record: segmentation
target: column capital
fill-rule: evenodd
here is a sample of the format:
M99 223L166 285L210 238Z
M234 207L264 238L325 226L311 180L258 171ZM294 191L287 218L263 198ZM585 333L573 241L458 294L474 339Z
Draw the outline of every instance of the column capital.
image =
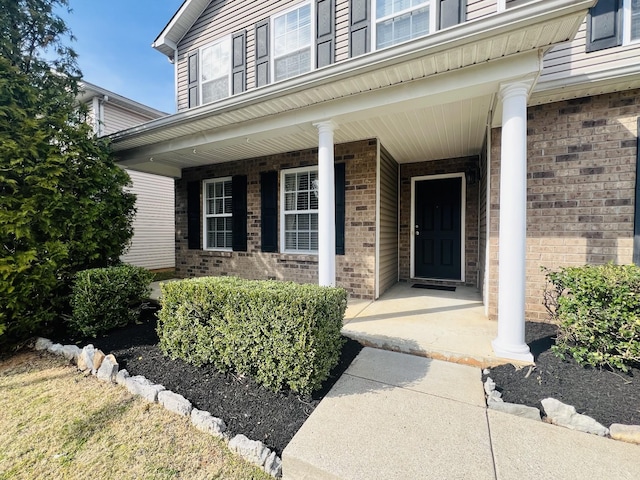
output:
M333 132L336 128L337 127L336 123L331 120L322 120L324 121L314 122L313 124L318 130L320 133L327 132Z
M500 84L499 91L499 96L502 101L508 98L516 96L523 96L527 97L532 88L534 83L534 79L526 79L518 81Z

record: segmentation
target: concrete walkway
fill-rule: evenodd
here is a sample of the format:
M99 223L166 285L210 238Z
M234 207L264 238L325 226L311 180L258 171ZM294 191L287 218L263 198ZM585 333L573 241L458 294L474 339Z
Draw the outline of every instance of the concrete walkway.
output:
M316 479L346 480L407 479L539 480L548 478L563 479L640 479L640 447L486 409L479 368L366 347L318 406L283 452L283 480Z

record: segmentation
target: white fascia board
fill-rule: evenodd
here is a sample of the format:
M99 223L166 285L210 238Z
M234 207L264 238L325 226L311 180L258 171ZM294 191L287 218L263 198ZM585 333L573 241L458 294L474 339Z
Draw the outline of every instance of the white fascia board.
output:
M168 116L169 114L143 104L86 81L82 80L79 84L79 88L82 93L79 97L80 100L89 99L96 96L103 97L108 97L108 101L116 104L119 106L154 119Z
M185 0L184 2L162 31L152 43L152 47L170 58L173 57L177 45L191 28L195 22L202 14L209 4L211 0Z
M267 85L221 101L187 110L119 132L111 136L113 149L118 152L118 141L170 126L176 126L209 116L236 110L249 106L358 75L374 71L428 55L432 55L473 42L478 42L511 31L520 30L530 25L541 23L548 19L574 14L585 13L597 0L540 0L540 1L493 15L464 23L448 29L389 48L372 52L280 82ZM577 25L583 21L582 17Z

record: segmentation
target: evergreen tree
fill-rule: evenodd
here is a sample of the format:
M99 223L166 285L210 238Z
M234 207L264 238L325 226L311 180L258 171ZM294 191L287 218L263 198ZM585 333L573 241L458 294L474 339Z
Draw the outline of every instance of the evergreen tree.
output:
M0 0L0 344L25 338L56 325L68 307L68 295L74 274L79 270L115 264L131 238L135 196L122 190L130 181L128 175L114 163L107 143L95 137L86 120L86 109L77 103L80 75L74 51L63 42L73 38L55 9L68 7L68 0Z

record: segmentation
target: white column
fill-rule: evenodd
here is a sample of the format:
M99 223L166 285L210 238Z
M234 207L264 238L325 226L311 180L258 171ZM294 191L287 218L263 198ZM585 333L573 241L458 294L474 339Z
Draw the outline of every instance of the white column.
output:
M319 278L318 283L322 286L335 286L335 199L334 168L334 147L333 132L336 125L329 120L313 124L318 128L319 134L318 163L318 186L319 232L318 265Z
M491 342L495 353L498 357L524 361L534 361L525 339L526 226L527 164L527 99L531 82L520 82L501 86L499 94L503 104L500 177L499 275L498 296L498 337Z

